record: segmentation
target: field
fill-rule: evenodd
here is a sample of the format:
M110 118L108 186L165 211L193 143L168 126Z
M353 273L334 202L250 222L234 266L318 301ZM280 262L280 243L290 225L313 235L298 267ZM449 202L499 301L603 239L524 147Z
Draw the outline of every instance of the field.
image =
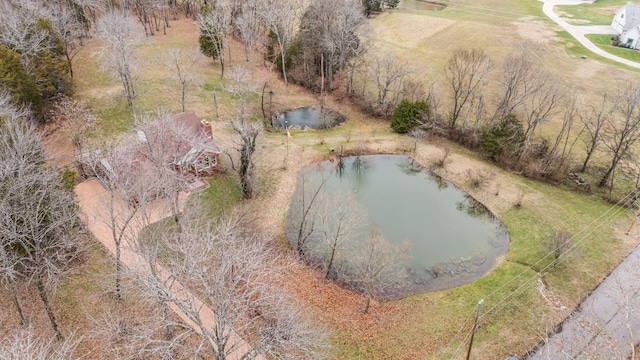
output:
M625 1L615 0L599 0L592 3L593 4L586 3L579 6L562 5L556 7L556 11L570 23L577 25L607 25L611 24L614 12L626 3Z
M285 280L291 291L332 333L333 359L422 359L461 358L477 302L484 298L485 308L474 349L485 359L503 359L509 354L522 354L546 336L549 329L570 314L584 295L591 289L638 243L636 228L629 237L622 234L631 220L623 209L615 208L610 217L601 217L613 206L595 197L525 179L497 168L470 151L439 139L420 142L414 154L412 140L392 133L387 120L373 117L344 100L318 96L294 85L285 86L276 73L264 69L259 54L246 63L241 44L233 43L231 65L249 68L258 87L266 83L273 94L272 111L321 103L346 115L349 121L337 128L320 131L294 131L288 142L281 132L269 131L260 139L258 155L259 179L257 195L247 206L267 210L260 214L260 225L285 252L290 250L284 232L284 216L295 185L295 175L303 166L331 157L329 148L359 149L369 153L403 153L413 155L422 165L431 166L448 147L452 152L449 163L436 172L477 198L502 220L511 235L510 249L494 270L478 281L457 288L414 296L398 301L374 304L370 314L361 314L363 297L329 282L300 262ZM631 74L628 70L592 59L583 60L557 27L542 17L539 1L486 0L479 5L475 1L459 0L442 11L428 13L393 11L378 15L370 21L373 46L380 51L389 52L419 69L416 79L426 82L432 75L441 73L449 56L457 48L483 48L497 64L517 46L532 46L545 68L564 80L588 102L600 92L612 88ZM179 112L178 89L160 63L168 48L178 47L197 54L197 24L181 17L163 34L150 37L138 52L141 62L137 69L138 93L135 110L141 113L162 109ZM99 43L94 40L76 58L76 96L87 101L101 118L91 134L95 141L129 131L135 120L121 97L119 84L100 71L94 53ZM187 93L187 108L213 123L215 141L224 151L233 152L233 135L227 123L236 117L236 99L223 89L230 80L220 80L218 64L198 54L200 60L194 71L197 79ZM231 175L213 183L202 198L216 206L237 203L237 188ZM571 255L554 264L551 260L544 242L559 230L571 232L576 247ZM468 169L482 169L492 174L491 179L480 188L471 188L467 174ZM57 306L66 314L79 305L69 302L63 291ZM250 103L251 118L262 118L257 94ZM541 130L551 134L558 125L552 120ZM76 321L71 316L63 322L65 329L71 329ZM90 278L93 269L84 269L81 274ZM218 197L214 191L221 189L224 196Z

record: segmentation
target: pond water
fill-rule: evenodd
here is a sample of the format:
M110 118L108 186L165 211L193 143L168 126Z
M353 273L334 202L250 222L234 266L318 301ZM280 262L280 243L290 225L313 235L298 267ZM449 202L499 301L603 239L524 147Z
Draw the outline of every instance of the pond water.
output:
M310 106L286 111L272 116L272 126L276 128L283 129L287 126L294 128L301 128L322 129L334 127L345 121L345 117L332 110L316 106Z
M368 155L357 157L346 157L342 159L342 167L339 160L321 162L307 167L300 172L291 205L287 217L287 234L291 244L296 249L301 227L301 209L308 208L317 190L316 202L321 203L320 199L338 198L357 203L359 210L347 212L364 212L359 219L360 229L349 234L351 238L336 247L343 254L342 259L337 259L335 264L347 263L361 251L374 223L388 243L394 244L409 243L408 257L399 264L398 270L403 272L392 293L387 292L383 296L389 298L400 298L413 294L453 287L468 283L489 272L495 265L496 259L506 253L509 243L509 238L505 228L486 208L469 195L452 184L436 176L409 157L401 155ZM307 225L312 213L316 217L311 235L305 245L308 249L305 254L308 262L322 271L326 270L327 243L326 228L336 229L335 224L328 224L321 214L329 212L334 220L344 206L334 201L328 208L321 205L307 213ZM331 275L334 279L347 278L339 271L350 271L354 266L337 266Z
M446 4L435 1L406 0L400 0L400 1L397 7L399 9L409 10L428 11L438 11L442 10L446 8Z

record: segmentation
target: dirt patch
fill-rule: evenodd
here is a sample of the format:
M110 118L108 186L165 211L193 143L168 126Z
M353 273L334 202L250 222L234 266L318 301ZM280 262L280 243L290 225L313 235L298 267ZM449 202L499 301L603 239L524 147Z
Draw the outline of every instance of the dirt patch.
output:
M396 46L408 49L418 49L425 46L425 41L440 32L445 31L456 24L456 21L442 18L428 17L419 14L405 13L383 13L375 20L385 24L383 33L379 30L375 32L374 39L392 43ZM390 18L393 14L393 19Z
M591 60L587 60L581 62L577 67L574 73L575 76L582 79L588 79L596 76L600 73L607 70L607 66L599 61Z
M512 24L516 32L521 38L537 43L548 44L557 37L553 30L549 29L547 25L541 22L535 20L536 18L532 16L520 18Z

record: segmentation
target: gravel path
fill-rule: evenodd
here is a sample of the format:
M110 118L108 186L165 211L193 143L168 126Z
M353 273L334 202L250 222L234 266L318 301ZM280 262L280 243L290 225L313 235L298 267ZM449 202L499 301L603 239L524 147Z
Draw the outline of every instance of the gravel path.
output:
M640 69L640 63L619 57L611 54L601 49L584 36L587 34L615 34L615 32L611 26L579 26L569 24L559 16L553 12L553 8L558 5L578 5L591 3L590 1L580 0L542 0L544 4L543 7L543 12L552 20L560 26L572 36L581 44L593 53L625 65Z

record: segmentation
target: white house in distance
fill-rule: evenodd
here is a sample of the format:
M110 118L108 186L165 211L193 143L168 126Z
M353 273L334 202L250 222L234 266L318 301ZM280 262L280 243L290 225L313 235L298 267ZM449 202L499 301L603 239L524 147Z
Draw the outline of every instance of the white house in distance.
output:
M616 31L619 36L619 40L620 46L636 49L640 48L640 6L633 3L629 3L615 11L613 20L611 26Z

